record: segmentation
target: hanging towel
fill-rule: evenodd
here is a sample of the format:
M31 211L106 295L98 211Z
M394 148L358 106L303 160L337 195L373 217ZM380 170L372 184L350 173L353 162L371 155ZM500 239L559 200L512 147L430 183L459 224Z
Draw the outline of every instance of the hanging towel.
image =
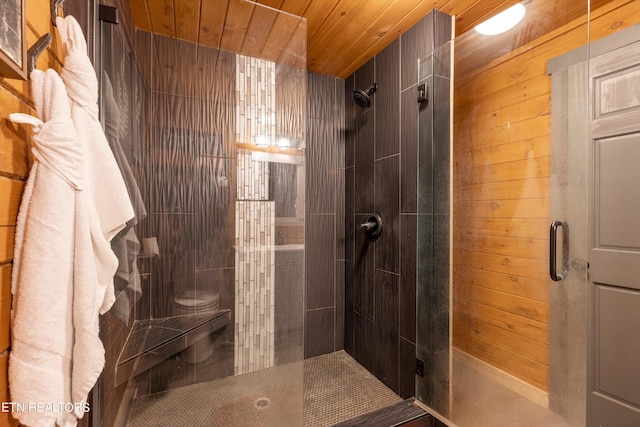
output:
M63 68L61 75L71 101L71 115L85 159L84 179L85 191L95 207L99 220L100 227L105 239L109 242L125 227L127 222L134 218L134 211L122 176L99 121L98 98L98 83L95 71L87 55L87 45L81 29L74 17L70 16L56 18L57 28L66 51ZM117 268L109 264L103 266L99 260L111 258L103 254L97 254L98 274L103 273L98 278L101 287L97 289L102 300L99 314L104 314L112 305L115 299L113 284L113 278Z
M31 73L32 96L40 120L23 114L10 114L11 120L34 125L33 152L35 158L23 195L17 221L12 280L13 305L12 310L12 347L9 363L9 383L12 402L28 404L37 402L53 404L52 410L26 411L14 411L13 416L26 426L76 426L76 415L59 406L60 402L71 402L71 377L74 337L73 316L75 272L74 260L78 227L76 216L78 209L82 210L83 162L82 150L77 140L70 114L70 105L63 83L57 73L51 69L44 72L37 70ZM101 343L94 351L99 353L102 347Z
M110 246L110 242L126 225L135 216L124 181L107 141L99 120L98 101L98 84L95 71L87 55L86 41L78 22L71 16L56 19L58 32L66 52L63 69L61 73L71 104L71 116L84 159L83 184L87 202L92 208L77 217L79 222L89 224L91 243L85 247L80 247L88 241L83 239L75 250L93 255L93 263L85 263L82 257L76 257L74 266L76 274L80 276L96 273L96 286L76 287L74 297L94 303L74 307L74 324L76 341L73 354L72 401L84 401L97 379L104 365L104 354L100 357L92 350L99 342L98 313L103 314L110 309L115 299L113 281L119 263Z

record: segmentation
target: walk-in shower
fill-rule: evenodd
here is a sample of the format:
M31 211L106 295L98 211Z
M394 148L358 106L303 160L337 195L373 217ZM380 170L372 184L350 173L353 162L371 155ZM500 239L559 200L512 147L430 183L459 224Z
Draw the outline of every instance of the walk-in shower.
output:
M601 1L608 6L590 11L586 0L579 6L562 2L563 12L537 18L536 23L492 39L474 33L456 34L452 18L439 10L430 14L344 79L306 72L306 20L249 2L251 21L283 24L277 44L254 28L242 43L212 41L212 33L200 33L200 44L128 27L131 19L100 24L99 57L103 112L109 136L120 145L138 189L143 213L130 243L137 255L129 270L139 281L117 283L120 310L105 314L101 323L107 365L91 406L94 425L163 425L156 416L187 420L191 411L203 425L328 425L371 410L414 396L432 412L461 426L484 425L505 426L536 419L548 425L580 424L584 402L564 392L583 372L564 363L576 320L565 315L578 309L576 289L551 285L548 276L548 227L557 170L552 171L549 59L590 41L587 23L605 34L636 12L629 0ZM374 212L385 222L378 236L369 236L366 230L375 231ZM364 389L376 391L362 399Z

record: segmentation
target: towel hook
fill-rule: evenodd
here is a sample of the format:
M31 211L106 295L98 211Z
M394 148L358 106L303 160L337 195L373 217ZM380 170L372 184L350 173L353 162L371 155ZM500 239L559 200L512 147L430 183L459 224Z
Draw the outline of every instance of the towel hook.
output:
M58 15L59 8L62 6L65 0L50 0L50 9L51 21L53 26L57 26L56 22L56 18Z
M50 44L52 40L52 36L49 32L41 37L28 49L27 54L27 71L29 76L36 66L37 60L41 54Z

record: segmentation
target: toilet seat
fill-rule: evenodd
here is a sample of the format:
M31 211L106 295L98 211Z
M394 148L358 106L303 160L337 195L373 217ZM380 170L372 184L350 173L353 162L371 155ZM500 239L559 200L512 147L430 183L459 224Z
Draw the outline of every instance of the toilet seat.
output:
M203 291L186 291L181 295L174 298L176 315L187 316L210 312L219 310L220 297L218 293ZM213 353L214 349L213 340L213 336L210 334L196 341L180 353L182 357L187 363L194 364L203 362L209 358Z
M177 306L187 314L213 310L217 310L219 306L219 294L216 293L206 292L186 291L184 294L174 299Z

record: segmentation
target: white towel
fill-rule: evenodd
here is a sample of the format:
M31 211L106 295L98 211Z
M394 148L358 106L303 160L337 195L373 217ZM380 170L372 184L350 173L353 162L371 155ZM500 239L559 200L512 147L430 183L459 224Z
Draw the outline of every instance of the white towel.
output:
M104 349L99 336L99 311L104 302L105 286L110 283L117 267L117 260L101 228L99 218L83 177L86 150L77 137L70 111L70 103L62 81L55 71L49 70L45 73L36 70L32 74L32 95L41 121L23 114L10 115L13 121L32 124L34 128L34 165L30 173L18 216L12 285L14 296L12 312L12 348L9 367L11 401L27 404L37 402L53 405L53 410L27 411L14 410L13 414L22 424L30 426L74 426L83 415L82 406L104 367ZM67 403L73 406L72 411L59 405Z
M98 100L98 83L95 71L87 55L86 41L79 25L73 16L56 18L57 28L66 51L63 68L61 75L70 98L72 119L80 142L84 148L85 165L84 176L85 190L95 207L103 235L108 242L134 217L134 211L122 176L99 121ZM112 305L115 299L113 285L113 278L117 268L117 260L112 264L113 254L109 248L109 253L95 253L99 276L98 281L104 288L100 313L105 313Z
M9 362L9 383L12 402L35 403L48 403L71 402L71 374L74 337L73 314L75 273L74 259L77 224L75 219L82 187L82 150L78 143L71 118L69 101L61 79L53 69L43 72L36 70L31 74L32 96L41 121L26 115L10 115L12 120L34 125L33 152L35 159L23 196L17 220L12 286L13 299L12 316L12 349ZM53 411L16 411L13 415L25 426L76 426L76 416L57 406Z
M92 349L97 346L102 347L98 335L98 313L103 314L113 305L114 299L113 279L119 263L110 246L110 241L135 216L125 184L99 121L98 100L98 84L95 71L87 55L86 41L78 22L71 16L56 19L57 26L66 54L61 75L71 102L71 115L84 158L84 190L89 204L96 209L86 211L84 216L78 215L77 221L89 224L91 231L91 244L82 239L76 250L82 253L93 254L93 264L76 256L75 270L78 275L89 275L94 266L97 279L97 286L78 288L75 295L95 302L93 306L74 307L74 325L76 333L76 344L74 348L72 395L73 401L83 401L95 383L104 365L104 354L99 355ZM81 320L75 325L75 319ZM79 246L87 243L86 247Z

